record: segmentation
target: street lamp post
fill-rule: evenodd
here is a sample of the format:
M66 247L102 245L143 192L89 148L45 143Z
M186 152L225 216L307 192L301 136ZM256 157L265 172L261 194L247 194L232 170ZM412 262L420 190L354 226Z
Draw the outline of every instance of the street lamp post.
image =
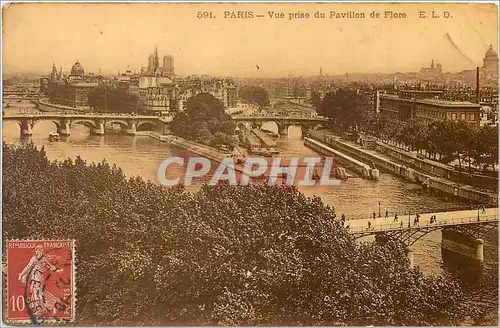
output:
M411 226L410 221L411 213L409 213L408 222L408 228L412 227Z
M378 203L379 207L379 211L377 212L379 212L378 215L379 219L381 216L381 202L379 201Z

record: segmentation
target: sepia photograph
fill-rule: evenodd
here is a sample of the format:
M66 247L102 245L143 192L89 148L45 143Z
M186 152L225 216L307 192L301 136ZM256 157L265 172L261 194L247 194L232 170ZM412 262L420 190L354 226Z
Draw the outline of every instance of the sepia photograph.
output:
M498 327L498 167L499 8L497 2L329 2L148 2L2 2L2 151L1 155L2 267L2 326L473 326Z

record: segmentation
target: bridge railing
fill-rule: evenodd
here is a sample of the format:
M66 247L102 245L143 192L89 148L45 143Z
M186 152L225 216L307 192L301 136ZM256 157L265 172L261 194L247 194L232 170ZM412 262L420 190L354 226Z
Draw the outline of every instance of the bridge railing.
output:
M494 222L498 222L498 216L493 214L487 215L484 214L479 216L479 221L477 215L473 216L455 219L449 219L439 220L431 224L429 221L419 223L415 224L412 220L409 226L407 221L403 218L400 221L388 224L383 224L379 225L375 224L371 221L372 223L371 227L365 226L361 226L349 227L349 232L354 234L355 233L380 232L391 231L426 228L429 227L440 227L461 225ZM349 225L348 220L345 224ZM378 219L373 219L374 222ZM401 226L401 222L403 223Z
M327 119L323 117L319 116L297 115L290 115L286 116L278 115L268 115L256 114L252 114L250 115L231 115L232 118L235 119L254 118L252 119L297 119L310 120L323 121L327 121Z
M153 118L160 118L159 116L149 115L137 115L139 114L132 115L124 113L100 113L78 112L76 109L72 112L65 111L51 112L23 113L12 114L4 115L5 118L26 117L50 117L54 116L61 117L69 117L67 118L76 117L124 117ZM298 119L302 120L321 121L326 121L326 119L322 117L313 117L296 115L290 116L283 116L261 115L235 115L231 117L234 119L244 119L248 118L257 119L286 119L291 120Z
M8 114L3 116L4 119L17 118L33 117L34 118L45 117L49 117L72 118L74 117L79 118L131 118L148 119L162 119L162 117L151 115L135 115L115 113L72 113L48 112L39 112L35 113L28 113Z

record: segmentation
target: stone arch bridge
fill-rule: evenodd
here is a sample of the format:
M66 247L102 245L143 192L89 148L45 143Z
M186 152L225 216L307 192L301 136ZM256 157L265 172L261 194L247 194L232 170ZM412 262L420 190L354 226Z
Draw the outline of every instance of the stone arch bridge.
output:
M324 118L318 117L294 116L233 116L232 118L235 123L240 126L243 125L247 128L261 128L264 124L268 123L273 122L278 126L278 135L287 135L290 126L300 126L302 131L302 135L305 136L308 134L308 131L318 127L326 124L328 120Z
M134 115L106 114L87 113L77 114L44 113L30 114L7 115L3 116L3 121L13 121L19 124L22 136L28 136L32 134L32 130L36 123L43 121L50 121L54 123L59 134L68 137L71 133L71 127L76 124L80 124L89 127L91 134L98 135L103 135L105 132L105 127L111 125L119 125L122 131L128 134L135 134L139 131L154 131L163 132L164 126L168 122L156 116Z
M58 133L64 136L70 135L72 125L81 124L90 128L91 134L104 135L106 125L115 124L120 125L122 131L129 134L134 134L139 131L156 131L164 134L169 132L169 120L164 119L156 116L121 114L85 113L27 113L23 114L6 115L2 117L4 121L14 121L18 123L21 131L21 135L28 136L32 134L32 130L36 123L42 121L50 121L55 124ZM290 116L233 116L232 119L238 125L243 125L247 128L259 128L266 123L273 122L278 126L278 131L280 135L286 135L290 126L300 126L302 130L302 135L307 135L308 131L317 127L325 124L328 120L324 118L314 117Z

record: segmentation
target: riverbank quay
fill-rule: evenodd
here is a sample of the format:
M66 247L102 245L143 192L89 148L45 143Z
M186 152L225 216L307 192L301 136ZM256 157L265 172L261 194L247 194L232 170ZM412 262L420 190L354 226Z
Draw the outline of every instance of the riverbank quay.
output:
M276 159L280 163L279 166L286 168L290 163L278 156L264 157L267 164L263 173L255 175L253 166L247 168L246 156L222 152L212 147L194 142L174 135L163 135L157 132L138 132L138 135L148 136L154 139L167 143L172 146L180 148L189 153L204 157L214 162L221 163L225 160L230 159L227 165L231 167L239 174L244 174L250 177L254 181L264 182L265 181L271 181L271 177L275 177L273 183L282 183L289 179L287 173L283 174L279 173L279 169L273 173L273 169L276 169ZM296 173L293 176L293 183L298 182L305 174L306 167L302 164L298 164ZM344 169L343 176L347 176ZM331 172L327 175L331 177ZM360 166L364 164L359 162ZM324 167L319 170L325 170ZM320 183L324 180L322 177ZM354 158L350 160L356 161ZM249 156L251 158L256 156Z
M469 175L467 168L463 168L461 173L452 166L424 158L420 158L417 154L396 147L381 141L377 139L376 144L376 150L381 153L386 154L393 158L398 160L424 173L443 178L457 182L461 182L475 186L485 188L494 191L498 191L498 177L473 172Z
M157 132L152 132L147 131L143 132L136 132L136 135L148 136L152 138L163 142L167 142L172 145L181 148L199 156L203 156L211 160L218 162L222 162L226 158L231 157L231 154L221 152L216 149L212 147L194 142L171 134L167 135L162 134Z
M409 167L400 161L396 161L386 154L381 154L375 150L363 148L352 142L345 140L329 131L323 130L318 131L309 131L309 137L323 143L332 148L340 151L365 163L370 163L370 167L374 165L382 170L405 179L445 193L482 204L487 205L496 206L498 201L498 195L492 192L482 191L470 185L459 184L453 181L443 178L430 175Z
M52 103L46 98L42 98L38 100L38 107L40 111L45 112L83 112L87 111L91 108L89 107L83 107L79 108L67 106L59 104Z
M148 136L154 139L159 141L168 143L173 146L180 148L196 155L204 157L215 162L219 163L223 162L224 159L233 157L233 155L228 153L223 153L212 147L194 142L171 134L167 135L162 134L157 132L137 132L136 135ZM248 173L243 170L243 166L239 164L234 164L234 170L241 173Z
M305 137L304 140L304 145L309 148L322 155L327 156L333 157L340 164L356 172L357 174L366 179L378 180L379 175L377 169L370 168L370 166L328 146L314 139Z

